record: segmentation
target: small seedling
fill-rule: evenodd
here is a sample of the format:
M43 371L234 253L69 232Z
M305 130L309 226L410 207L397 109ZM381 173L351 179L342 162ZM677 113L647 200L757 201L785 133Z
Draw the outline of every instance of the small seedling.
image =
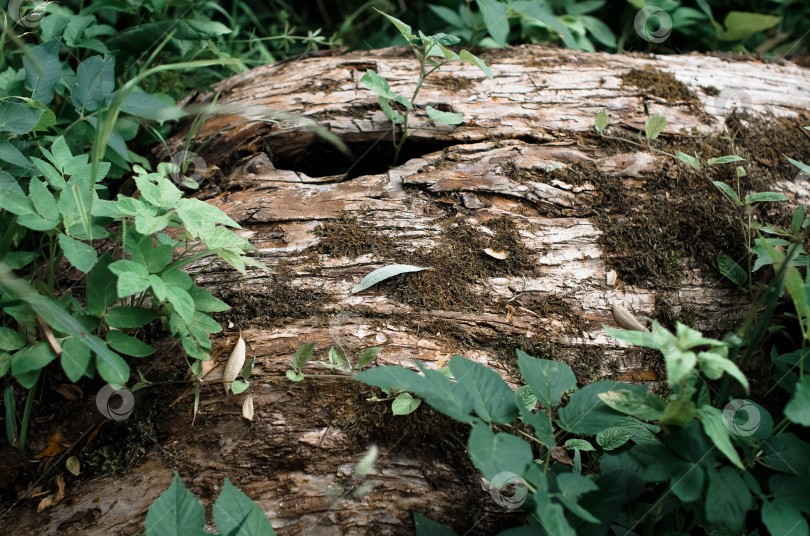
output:
M442 33L427 36L420 31L418 36L412 33L411 27L403 22L375 8L381 14L393 23L407 41L419 63L419 75L415 89L410 99L401 96L392 91L389 82L373 70L369 69L361 79L364 85L378 95L380 105L384 113L392 123L392 138L394 146L394 164L396 164L401 150L408 137L421 128L412 129L409 123L411 113L416 107L415 102L425 80L428 76L450 62L458 60L478 66L490 80L493 74L483 61L466 50L457 53L445 48L461 42L458 37ZM427 105L425 111L429 120L454 125L462 123L462 114L439 110ZM397 125L402 125L401 134L397 140Z

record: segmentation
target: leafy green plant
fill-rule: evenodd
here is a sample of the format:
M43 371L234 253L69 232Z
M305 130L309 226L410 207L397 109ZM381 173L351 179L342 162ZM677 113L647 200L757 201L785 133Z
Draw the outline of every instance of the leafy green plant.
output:
M477 66L491 79L492 74L488 67L477 57L465 50L457 53L447 48L460 42L460 38L442 33L429 36L419 32L419 36L413 34L410 26L397 19L377 10L393 24L407 41L419 63L419 74L414 91L410 99L401 96L392 91L389 82L373 70L368 69L361 79L365 86L378 95L379 103L385 115L392 123L392 139L394 146L394 163L396 164L401 150L408 137L425 125L413 129L409 123L411 111L415 109L416 99L426 78L431 74L450 62L458 60ZM429 120L453 125L462 123L462 115L458 113L442 111L427 105L425 111ZM397 125L402 125L402 133L397 141Z
M171 485L149 508L145 522L145 536L177 536L193 534L209 534L205 529L205 511L198 498L181 483L179 476L175 475ZM275 532L261 508L226 478L221 492L213 506L213 517L219 532L211 534L254 536L274 536Z

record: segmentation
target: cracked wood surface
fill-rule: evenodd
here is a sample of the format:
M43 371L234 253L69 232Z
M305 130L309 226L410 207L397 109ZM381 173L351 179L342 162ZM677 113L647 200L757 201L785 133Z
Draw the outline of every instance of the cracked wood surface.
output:
M685 140L693 129L719 133L725 117L737 107L762 118L791 117L810 110L810 72L788 62L768 63L701 56L618 56L521 46L481 54L496 76L491 81L469 64L452 64L424 88L418 102L442 104L464 114L465 122L457 127L428 125L415 135L434 147L392 169L348 178L342 174L315 175L274 166L271 159L314 160L324 157L306 151L324 146L290 113L313 119L358 148L386 142L389 127L372 94L358 82L368 67L385 76L400 95L412 92L415 62L403 48L364 52L261 67L222 82L219 102L246 113L211 116L196 141L213 136L200 155L210 168L199 195L221 208L237 221L269 267L285 266L292 292L312 291L312 310L271 318L258 307L216 339L214 355L228 354L240 327L257 364L251 379L256 417L251 424L240 419L241 396L224 397L216 386L204 388L195 426L191 428L191 402L186 398L181 413L164 424L158 444L127 472L78 483L61 503L39 514L26 502L5 518L25 534L137 535L149 505L170 483L173 471L210 506L226 476L261 505L279 534L413 534L410 511L417 511L465 533L492 534L521 520L498 508L469 466L462 466L465 438L452 424L421 412L409 417L394 417L383 406L364 402L369 393L347 379L311 377L295 385L283 377L297 346L315 340L322 351L338 341L350 350L382 345L377 364L411 365L413 358L439 367L457 352L493 368L516 387L515 367L498 356L496 345L505 338L553 344L556 357L573 365L581 384L600 379L643 380L660 387L662 366L608 338L599 325L614 324L610 304L618 301L642 319L653 312L656 296L665 295L675 310L688 306L701 311L696 327L716 333L735 328L746 311L747 297L688 265L677 288L627 284L606 266L594 218L601 210L596 182L535 181L524 178L585 163L641 194L650 178L661 171L662 157L627 145L627 151L607 154L589 133L597 110L607 108L617 124L643 131L645 118L657 112L670 119L663 135ZM487 297L481 308L426 308L400 302L377 288L356 295L349 292L364 274L392 261L371 252L352 258L318 253L318 226L347 214L392 240L400 253L426 251L442 244L443 222L451 214L483 236L496 235L488 226L497 216L510 215L521 241L539 267L533 274L497 274L471 283L471 289ZM228 294L237 310L253 297L274 296L270 275L253 270L243 277L218 264L201 276L214 295ZM670 102L621 83L620 74L649 65L670 73L696 93L697 102ZM380 461L367 479L374 491L359 499L345 493L337 502L326 491L337 483L350 490L351 467L372 441L381 447ZM808 202L807 177L786 177L778 186L798 202ZM532 305L531 298L557 296L567 307L546 313ZM175 359L178 349L165 341L160 358ZM420 428L419 420L435 419L441 433ZM178 149L187 134L181 131L169 143ZM721 92L712 97L700 89L712 86Z

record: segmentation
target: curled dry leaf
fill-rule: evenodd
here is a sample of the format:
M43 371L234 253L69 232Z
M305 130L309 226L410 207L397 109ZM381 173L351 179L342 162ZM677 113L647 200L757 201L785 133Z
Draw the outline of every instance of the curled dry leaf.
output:
M624 329L638 331L648 331L635 317L633 314L619 303L611 303L612 313L618 325Z
M253 398L252 394L248 394L244 400L242 406L242 417L247 420L252 422L254 415L254 411Z
M237 377L244 365L246 356L246 346L241 334L237 343L230 355L223 372L223 378L226 395L229 393L232 383Z
M500 250L495 250L488 248L482 250L488 255L494 258L501 260L505 260L509 256L509 252Z

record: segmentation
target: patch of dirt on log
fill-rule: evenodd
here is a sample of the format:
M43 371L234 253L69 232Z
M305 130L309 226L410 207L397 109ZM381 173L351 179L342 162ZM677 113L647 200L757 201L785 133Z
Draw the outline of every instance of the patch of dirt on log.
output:
M644 91L647 95L663 99L669 103L686 103L695 104L699 102L698 98L690 88L675 78L672 74L648 66L642 69L633 69L621 76L624 87L630 86L634 86Z

